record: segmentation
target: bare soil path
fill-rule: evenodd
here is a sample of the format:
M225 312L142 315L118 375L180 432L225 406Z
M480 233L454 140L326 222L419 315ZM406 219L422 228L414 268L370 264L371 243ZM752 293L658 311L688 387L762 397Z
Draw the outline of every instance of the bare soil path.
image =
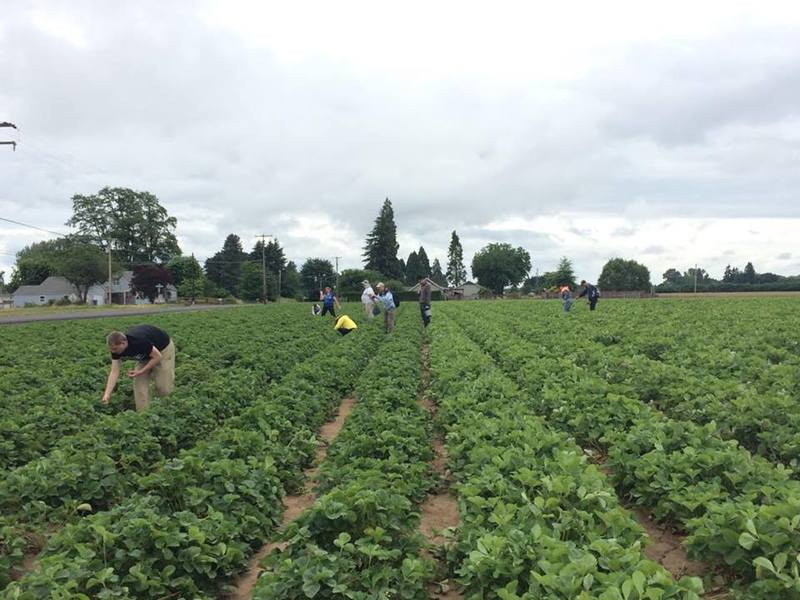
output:
M708 599L721 600L728 597L727 587L725 583L725 578L710 565L704 562L689 559L683 543L685 536L676 532L668 525L656 523L648 510L640 506L627 506L637 521L645 530L651 541L642 549L646 557L664 567L676 580L686 576L698 577L707 581L711 581L715 588L707 591L704 597ZM600 452L584 449L586 453L602 472L611 480L613 473L605 462L606 456Z
M703 577L711 571L710 567L703 562L690 560L683 545L683 536L675 533L670 527L654 522L649 512L641 507L633 509L637 521L646 531L651 541L644 549L644 554L650 559L660 564L677 579L684 576L692 576Z
M434 554L439 554L444 548L449 539L443 534L449 529L458 527L460 522L457 501L450 489L452 477L448 467L448 459L443 441L439 435L435 435L433 441L434 456L430 466L441 478L441 484L430 493L420 507L420 532L434 548ZM435 418L437 407L428 394L430 380L429 359L429 346L425 343L421 349L422 371L419 403L430 415L431 419ZM446 600L461 600L463 596L448 578L431 584L428 590L431 598Z
M336 418L323 426L320 431L320 437L323 443L319 445L313 466L304 472L306 483L300 494L287 496L283 498L284 510L282 528L298 517L306 510L312 506L316 499L313 489L313 480L318 471L321 464L327 456L327 448L337 436L354 406L356 400L352 397L348 397L342 401ZM266 556L276 549L285 549L285 542L271 542L264 545L251 560L247 570L236 582L236 591L226 596L227 600L251 600L254 587L262 571L260 564Z

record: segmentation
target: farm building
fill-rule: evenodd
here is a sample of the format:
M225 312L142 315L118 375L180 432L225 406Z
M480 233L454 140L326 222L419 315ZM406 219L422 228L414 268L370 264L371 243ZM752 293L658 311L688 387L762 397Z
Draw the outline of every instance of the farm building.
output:
M482 293L484 294L488 292L488 289L474 282L469 281L460 286L446 289L446 298L449 300L478 300Z

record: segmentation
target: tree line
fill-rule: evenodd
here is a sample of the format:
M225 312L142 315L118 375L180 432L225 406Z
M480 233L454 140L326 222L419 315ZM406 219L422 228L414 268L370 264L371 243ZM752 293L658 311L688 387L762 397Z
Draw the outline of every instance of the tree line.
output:
M682 272L675 268L669 268L662 275L662 281L655 289L661 292L721 292L744 291L800 291L800 276L784 276L769 272L758 273L752 262L747 262L742 269L729 264L724 268L722 279L715 279L702 267L694 267L686 269Z
M397 229L391 200L385 199L363 246L363 269L347 269L338 274L330 260L318 257L308 258L300 267L288 260L278 239L256 242L248 252L237 234L231 233L225 239L220 250L201 264L194 256L182 254L175 233L177 222L150 192L107 187L92 195L72 196L72 217L65 223L75 231L64 237L32 244L20 251L8 287L10 292L24 285L37 285L52 275L61 275L76 286L84 303L90 286L107 281L110 259L112 274L127 269L133 270L133 289L154 300L159 285L175 284L181 297L235 297L250 301L267 299L274 300L279 297L316 299L319 289L327 286L336 287L341 295L360 295L362 280L382 280L398 292L415 284L420 277L427 277L442 287L459 287L468 281L461 241L456 231L451 231L445 268L437 256L431 260L423 245L403 259L398 257ZM555 271L530 278L531 260L527 250L504 243L490 243L475 254L470 265L472 274L480 285L499 295L508 289L535 291L562 284L576 286L570 262L564 258Z
M193 255L182 254L175 232L178 223L151 192L105 187L96 194L72 196L72 217L65 223L74 230L70 235L29 245L18 253L15 267L7 287L10 292L23 285L37 285L51 275L61 275L76 286L84 302L90 286L107 280L109 257L115 273L128 268L134 272L133 289L153 299L159 285L175 284L181 297L235 297L250 301L264 300L264 287L269 301L280 297L317 299L319 288L335 287L341 296L360 295L362 280L383 281L398 292L414 285L420 277L427 277L442 287L460 287L468 281L462 244L456 231L451 232L445 265L421 246L403 258L398 257L397 228L391 201L386 197L363 246L363 269L346 269L338 274L330 260L319 257L308 257L300 267L288 259L278 239L259 240L247 251L240 237L234 233L227 235L220 250L201 264ZM531 276L532 259L526 249L506 243L489 243L475 253L469 266L477 283L498 296L510 290L527 294L567 285L574 289L578 283L571 260L563 256L554 270ZM721 280L714 280L702 269L667 269L657 291L693 291L696 277L698 291L749 289L800 289L800 278L757 272L750 261L741 269L728 265ZM604 265L597 284L604 290L651 290L650 274L647 267L633 260L613 258ZM5 282L0 273L0 287Z

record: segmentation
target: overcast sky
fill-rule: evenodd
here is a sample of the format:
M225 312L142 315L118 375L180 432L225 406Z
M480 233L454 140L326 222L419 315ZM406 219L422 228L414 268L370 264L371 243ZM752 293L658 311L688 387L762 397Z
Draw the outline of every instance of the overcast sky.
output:
M402 258L421 244L444 264L451 230L459 231L468 268L474 251L494 240L523 246L530 252L535 270L552 270L562 254L573 259L579 278L596 279L605 260L619 255L648 265L655 284L667 267L688 268L696 262L718 277L726 264L742 266L750 259L759 271L800 274L800 5L796 2L570 2L203 2L6 2L0 18L0 120L16 122L20 132L0 129L0 139L18 140L17 152L0 145L0 216L64 232L73 193L90 194L109 184L154 192L177 221L181 249L203 259L218 251L227 233L238 233L249 250L257 233L276 234L290 259L342 256L340 268L360 267L363 242L386 196L393 201ZM16 250L49 234L0 222L0 269L9 277Z

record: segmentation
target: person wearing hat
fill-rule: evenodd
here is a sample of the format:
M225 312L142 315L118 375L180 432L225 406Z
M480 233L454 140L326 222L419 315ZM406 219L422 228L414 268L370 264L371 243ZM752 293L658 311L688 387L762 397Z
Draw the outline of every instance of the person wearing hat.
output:
M368 319L373 319L375 315L373 310L376 308L379 301L369 281L365 279L361 282L364 289L361 296L361 301L364 307L365 313Z
M395 322L395 313L396 307L393 296L390 290L381 282L376 286L381 304L382 303L384 311L384 329L387 334L393 330Z

